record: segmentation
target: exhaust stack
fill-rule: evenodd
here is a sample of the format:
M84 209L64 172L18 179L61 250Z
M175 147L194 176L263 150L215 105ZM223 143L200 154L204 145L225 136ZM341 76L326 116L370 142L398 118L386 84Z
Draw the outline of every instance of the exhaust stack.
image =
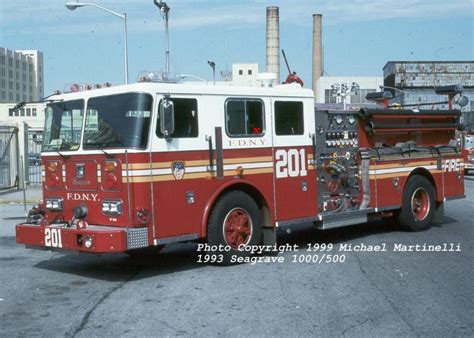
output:
M316 96L316 90L317 82L323 74L322 37L322 14L313 14L313 39L312 72L312 88Z
M279 7L274 6L266 7L266 73L276 73L276 79L273 84L280 84L280 63L279 54L280 50L279 31Z

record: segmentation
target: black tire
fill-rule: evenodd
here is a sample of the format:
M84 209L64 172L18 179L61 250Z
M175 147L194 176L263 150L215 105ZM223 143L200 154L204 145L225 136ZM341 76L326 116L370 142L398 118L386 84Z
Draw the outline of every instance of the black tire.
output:
M436 207L435 202L435 190L432 184L425 176L415 175L408 180L404 189L402 200L402 207L398 215L398 220L402 229L409 231L422 231L427 230L431 227L431 223L433 219Z
M213 209L209 218L207 240L209 246L221 246L226 247L228 251L208 251L207 254L214 255L223 255L214 263L222 265L227 265L238 262L231 261L231 257L248 257L249 253L242 250L237 250L238 246L243 244L249 246L261 244L262 238L262 215L255 201L247 194L241 191L230 191L224 195L218 200ZM231 231L230 227L235 226L232 222L232 217L240 221L242 218L244 221L238 225L239 229L235 228Z

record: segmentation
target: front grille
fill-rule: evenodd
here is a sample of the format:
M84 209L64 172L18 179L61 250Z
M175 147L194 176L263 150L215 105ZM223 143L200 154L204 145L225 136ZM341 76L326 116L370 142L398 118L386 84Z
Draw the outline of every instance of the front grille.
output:
M128 250L129 250L146 247L149 245L148 242L148 228L134 228L136 229L129 228L127 231L127 246Z

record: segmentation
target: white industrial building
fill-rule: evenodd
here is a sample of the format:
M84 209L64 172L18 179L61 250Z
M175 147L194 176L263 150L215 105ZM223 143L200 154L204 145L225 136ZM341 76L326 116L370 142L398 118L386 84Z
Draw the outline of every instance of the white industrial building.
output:
M371 77L349 76L337 77L339 76L321 76L316 80L315 93L315 103L341 103L345 102L347 104L362 104L369 102L364 98L368 93L380 91L380 86L383 86L383 77ZM342 90L344 86L348 89L346 91Z
M27 101L37 101L42 99L44 95L44 80L43 53L36 50L15 50L15 51L0 47L0 103L7 103Z

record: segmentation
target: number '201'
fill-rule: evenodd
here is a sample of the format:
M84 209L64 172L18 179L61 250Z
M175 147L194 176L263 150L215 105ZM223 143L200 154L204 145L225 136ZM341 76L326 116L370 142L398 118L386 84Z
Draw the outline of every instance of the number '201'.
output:
M281 149L276 151L275 155L276 165L276 177L279 178L295 177L302 176L307 176L306 163L305 149L301 149L298 151L297 149L293 149L285 150Z

